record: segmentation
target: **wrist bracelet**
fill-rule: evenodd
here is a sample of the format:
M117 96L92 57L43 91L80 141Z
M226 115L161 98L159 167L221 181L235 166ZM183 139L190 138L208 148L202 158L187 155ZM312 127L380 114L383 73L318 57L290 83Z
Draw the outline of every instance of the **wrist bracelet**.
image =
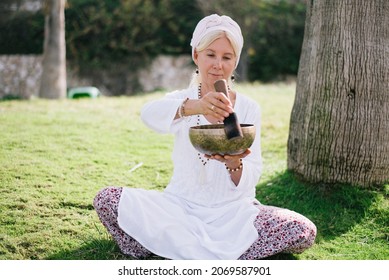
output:
M240 159L240 165L236 168L229 168L225 162L225 166L226 168L230 173L238 171L241 169L242 169L243 166L242 159Z
M180 107L179 106L178 114L180 118L186 117L185 116L185 106L186 102L190 99L188 98L186 98L182 103Z
M181 113L182 117L185 117L185 106L186 102L190 99L188 98L186 98L183 102L181 106L182 112Z

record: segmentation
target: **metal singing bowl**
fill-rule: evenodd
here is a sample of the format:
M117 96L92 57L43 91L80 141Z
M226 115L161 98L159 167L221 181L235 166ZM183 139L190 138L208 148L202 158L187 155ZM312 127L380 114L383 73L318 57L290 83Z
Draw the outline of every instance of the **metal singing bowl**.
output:
M195 149L204 154L212 155L217 154L224 155L228 154L229 155L241 154L251 146L255 138L255 134L256 132L254 124L240 124L242 130L243 136L242 138L237 138L229 140L227 138L223 124L211 124L209 125L205 125L195 126L190 128L189 133L190 140Z

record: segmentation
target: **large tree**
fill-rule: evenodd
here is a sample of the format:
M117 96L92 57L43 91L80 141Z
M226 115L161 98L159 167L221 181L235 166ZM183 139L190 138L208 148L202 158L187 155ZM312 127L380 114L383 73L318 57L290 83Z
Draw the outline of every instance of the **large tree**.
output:
M288 168L299 174L308 181L330 183L347 183L364 186L389 182L389 20L389 1L385 0L313 0L307 2L307 13L304 39L299 68L295 101L291 116L288 144Z
M66 97L66 56L65 33L65 17L64 12L66 0L45 0L44 4L45 14L45 35L43 61L43 68L39 96L43 98L54 99L62 98Z

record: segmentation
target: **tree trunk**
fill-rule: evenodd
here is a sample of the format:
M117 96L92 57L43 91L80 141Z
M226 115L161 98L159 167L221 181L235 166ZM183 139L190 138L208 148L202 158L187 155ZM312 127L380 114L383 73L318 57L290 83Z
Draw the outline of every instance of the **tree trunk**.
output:
M347 183L364 186L389 182L389 28L389 1L385 0L312 0L307 2L307 14L304 39L300 61L295 100L291 116L288 144L288 169L292 170L308 181L328 183Z
M45 3L46 8L45 25L45 36L43 60L42 65L43 69L39 96L43 98L54 99L62 98L66 97L66 56L65 33L65 22L64 9L66 0L46 0Z

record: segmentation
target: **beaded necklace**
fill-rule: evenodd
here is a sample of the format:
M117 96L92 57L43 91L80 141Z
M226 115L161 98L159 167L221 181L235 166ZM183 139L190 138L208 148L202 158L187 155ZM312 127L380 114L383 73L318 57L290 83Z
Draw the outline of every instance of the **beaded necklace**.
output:
M206 158L202 157L200 153L198 153L198 157L201 161L204 167L209 161L209 158ZM201 97L201 82L198 87L198 98L200 101ZM197 118L197 126L201 125L200 124L200 116L198 113Z
M239 167L232 169L230 168L225 164L226 169L231 173L231 172L235 172L239 170L243 167L242 159L240 159L240 163ZM198 151L198 156L199 160L201 160L203 166L204 166L209 162L209 158L206 158L202 157L200 153ZM198 87L198 98L200 101L201 97L201 82ZM198 113L197 118L197 126L201 125L200 124L200 116ZM228 89L230 92L230 89L228 85ZM204 170L203 171L204 173Z

